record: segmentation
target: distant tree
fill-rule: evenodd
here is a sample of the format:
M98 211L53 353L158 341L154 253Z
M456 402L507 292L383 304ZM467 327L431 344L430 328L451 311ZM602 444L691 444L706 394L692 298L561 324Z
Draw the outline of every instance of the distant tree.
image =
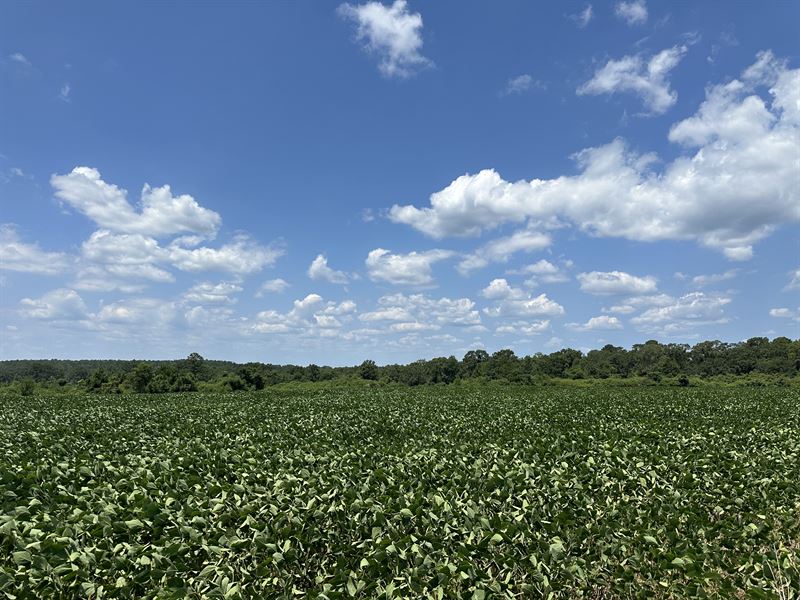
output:
M128 383L133 391L137 393L143 393L147 392L151 380L153 376L152 368L148 365L144 363L139 363L128 376L127 379Z
M184 361L187 369L194 377L198 379L202 378L203 372L204 372L205 360L198 352L192 352Z
M315 364L311 364L306 367L306 377L308 381L316 382L321 379L320 367Z
M376 363L372 360L367 359L361 363L358 369L359 376L363 379L368 380L377 380L379 376L379 371Z

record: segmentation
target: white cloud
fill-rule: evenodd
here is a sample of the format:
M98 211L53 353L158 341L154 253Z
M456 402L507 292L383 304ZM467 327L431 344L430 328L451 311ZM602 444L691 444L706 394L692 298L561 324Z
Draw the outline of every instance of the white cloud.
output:
M406 254L394 254L387 250L379 248L370 252L365 262L370 279L374 281L385 281L393 284L412 285L418 286L423 285L429 285L433 282L432 271L432 264L453 256L453 252L436 249L423 252L413 252Z
M36 244L29 244L22 241L13 225L3 223L0 227L0 269L21 272L50 275L62 273L69 266L69 259L65 254L58 252L48 252L43 250Z
M541 259L535 263L530 264L520 269L507 271L508 274L521 275L532 275L535 276L525 281L525 284L531 287L535 287L539 282L548 283L563 283L570 280L569 276L565 273L557 266L545 259Z
M493 262L507 262L512 255L518 252L530 252L542 249L551 244L551 238L547 235L528 229L515 232L511 235L493 240L479 248L474 252L465 256L456 267L462 275L467 275L474 270L482 268Z
M646 295L631 297L625 300L622 304L614 305L608 308L602 308L603 313L630 314L644 307L659 306L667 306L676 302L675 298L669 295L663 294Z
M800 221L800 188L797 184L796 150L800 142L800 111L794 108L800 101L800 70L790 70L773 60L771 68L759 68L758 76L768 73L777 78L770 82L771 108L756 92L756 76L707 89L707 100L694 116L674 125L669 140L697 149L693 155L680 155L657 172L652 168L655 156L632 153L621 140L579 152L575 157L581 173L547 180L507 182L494 169L459 177L446 188L431 195L429 207L393 206L389 215L393 221L409 225L435 238L476 235L506 223L558 217L568 220L589 234L643 241L672 240L692 240L721 251L731 260L742 260L752 255L752 244L770 235L777 227Z
M533 89L546 89L546 84L533 78L530 74L523 74L516 77L509 79L501 95L505 95L522 94Z
M8 56L9 60L28 67L32 66L32 64L26 56L19 52L15 52Z
M420 13L410 13L405 0L395 0L391 6L386 6L374 0L361 5L343 4L338 7L339 16L356 23L356 36L367 51L379 56L379 69L385 77L409 77L421 69L433 63L421 54L423 43L422 35L423 21Z
M334 337L339 335L339 331L343 326L345 321L350 320L357 307L354 302L347 300L338 303L331 301L326 302L319 294L311 293L301 299L295 300L290 311L283 313L273 310L260 311L256 316L255 322L249 325L249 332L254 333L279 334L292 333L304 336L311 336Z
M578 95L589 95L612 94L620 92L630 92L639 96L649 111L655 114L662 114L677 102L677 93L671 89L667 76L672 69L676 67L687 51L686 46L676 46L662 51L645 61L641 55L625 56L618 60L610 60L601 68L597 70L592 78L577 89Z
M582 11L576 14L570 15L570 17L575 23L581 29L586 27L593 18L593 8L591 4L587 4Z
M359 319L366 322L385 321L405 321L413 319L413 317L406 308L398 306L390 306L378 310L366 312L359 315Z
M617 317L605 315L593 317L583 324L575 323L570 323L565 326L570 329L578 331L612 330L623 329L623 326L621 322Z
M513 323L499 326L495 329L496 333L503 334L519 334L529 336L538 335L546 331L550 328L550 320L535 320L533 321L517 321Z
M291 285L282 278L277 278L275 279L267 280L261 285L255 295L258 298L262 297L268 293L283 293Z
M731 298L721 295L711 295L701 292L693 292L677 298L669 305L651 308L629 321L644 331L653 331L662 333L666 335L689 331L694 327L702 325L727 323L728 319L724 312L724 307L731 302Z
M103 306L97 315L97 321L102 325L133 326L137 328L157 329L165 326L173 321L177 315L175 305L171 302L153 298L137 298L122 300Z
M64 175L53 175L50 180L55 192L56 197L90 218L102 228L118 233L140 234L155 237L184 233L194 233L213 238L221 222L221 217L215 212L202 207L189 195L173 196L168 185L155 188L145 185L142 191L139 212L128 202L126 191L103 181L98 170L87 167L76 167L71 173Z
M439 326L470 326L481 325L480 316L473 301L468 298L461 298L453 299L445 297L434 299L422 294L405 295L398 293L381 297L378 301L379 309L375 311L364 313L360 318L366 321L389 320L429 323Z
M178 269L191 272L204 271L221 271L233 274L242 275L252 274L273 265L279 257L284 254L283 248L276 246L262 246L247 236L241 234L236 236L232 242L225 244L218 248L203 247L187 249L177 244L171 244L168 248L168 257L172 264Z
M71 93L71 87L69 83L65 83L60 87L58 98L65 102L69 102Z
M617 3L615 7L615 14L629 25L640 25L645 23L648 18L648 12L646 4L644 0L633 0L629 2L622 1Z
M800 311L793 311L787 308L774 308L769 311L769 316L777 318L785 318L789 319L800 320Z
M738 269L731 269L722 273L694 276L692 279L692 284L697 287L704 287L732 279L738 275L739 271Z
M38 299L24 298L20 301L22 307L21 312L25 317L44 320L57 320L78 321L86 319L90 314L83 300L74 290L61 288L46 293Z
M310 279L315 280L325 280L337 284L344 284L348 283L349 279L348 275L342 271L335 270L328 266L327 259L323 254L319 254L312 262L308 269L307 273Z
M241 292L243 288L235 283L227 282L221 282L216 284L209 282L201 282L191 287L183 296L184 301L189 303L204 304L231 304L236 302L235 294Z
M656 279L651 276L640 277L619 271L601 272L593 271L586 273L581 273L577 275L581 290L587 293L595 295L633 295L644 294L656 291L657 285Z
M488 299L496 301L495 306L484 309L484 313L491 317L508 316L554 316L564 314L564 309L561 305L547 297L544 293L534 297L530 293L518 288L512 288L505 279L499 278L491 281L489 285L482 291L482 295Z

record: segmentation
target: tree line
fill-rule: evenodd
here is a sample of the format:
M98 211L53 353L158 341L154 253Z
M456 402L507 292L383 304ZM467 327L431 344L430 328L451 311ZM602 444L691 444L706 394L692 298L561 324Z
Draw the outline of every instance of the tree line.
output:
M540 353L519 357L510 348L491 353L478 349L467 352L460 360L453 356L380 366L370 359L351 367L280 365L253 362L242 364L225 361L207 360L195 352L183 360L167 361L72 360L22 360L0 361L0 385L15 387L28 394L37 386L107 393L162 393L204 390L227 391L259 390L280 383L344 380L367 380L407 385L450 384L462 381L495 381L524 384L541 384L561 380L624 380L631 382L657 383L662 381L689 386L693 379L732 377L771 381L795 378L800 370L800 341L778 336L771 341L765 337L755 337L739 343L704 341L691 346L684 344L663 344L653 340L627 348L609 345L588 352L567 348L548 354Z

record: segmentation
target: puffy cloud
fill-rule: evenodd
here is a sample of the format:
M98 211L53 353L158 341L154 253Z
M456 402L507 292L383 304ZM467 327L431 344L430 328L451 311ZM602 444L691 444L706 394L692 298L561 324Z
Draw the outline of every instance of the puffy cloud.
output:
M268 293L283 293L291 285L282 278L278 278L264 281L254 296L258 298L262 297Z
M422 35L423 21L420 13L410 13L405 0L395 0L391 6L386 6L374 0L361 5L343 4L337 8L340 16L355 23L357 38L368 52L373 53L379 57L379 69L384 76L404 78L412 75L420 69L433 64L421 54L423 43Z
M38 299L24 298L20 301L22 315L29 318L45 320L56 320L79 321L87 319L90 315L86 305L82 298L74 290L61 288L46 293Z
M602 312L606 313L629 314L644 307L659 306L668 306L676 301L674 297L666 294L656 294L652 295L646 295L627 298L622 304L614 305L608 308L603 308Z
M570 323L566 325L569 328L578 331L613 330L623 329L623 326L621 322L617 317L605 315L593 317L583 324L577 323Z
M356 309L355 303L349 300L338 303L331 301L326 302L319 294L311 293L301 299L295 300L291 310L283 314L274 310L266 310L258 313L253 324L249 326L249 332L254 333L278 334L293 333L305 336L315 336L330 337L337 336L339 329L344 325L343 320L352 320L352 314Z
M648 12L646 4L644 0L633 0L629 2L623 1L617 3L615 7L615 14L629 25L640 25L645 23L648 18Z
M547 297L544 293L534 297L529 293L521 289L511 287L505 279L500 278L494 280L482 291L482 295L488 299L496 301L495 307L483 309L487 315L495 317L502 316L552 316L564 314L564 309L561 305Z
M205 304L229 304L237 302L234 295L242 291L242 287L234 283L228 282L221 282L216 284L208 282L202 282L191 287L183 296L184 301L188 303Z
M538 335L546 331L550 328L550 320L536 320L532 321L518 321L511 324L498 326L495 331L500 334L519 334L529 336Z
M138 328L157 329L164 327L175 319L177 313L174 303L153 298L136 298L122 300L103 306L97 315L97 320L100 325L134 326Z
M58 198L97 223L101 228L120 233L141 234L154 237L159 237L188 232L210 237L214 236L221 222L220 214L202 207L189 195L173 196L168 185L152 188L146 184L141 193L140 212L127 201L127 191L102 180L100 171L89 167L76 167L67 175L52 175L50 181Z
M642 314L632 318L630 322L644 331L659 332L666 335L684 332L700 325L717 324L725 323L729 320L724 313L724 307L731 302L731 298L721 295L711 295L701 292L693 292L677 298L670 304L645 310Z
M319 254L312 262L308 269L307 273L310 279L315 280L322 279L337 284L348 284L349 278L347 274L341 271L335 270L328 266L327 259L323 254Z
M193 248L186 248L174 243L168 247L168 256L171 263L178 269L191 272L204 271L221 271L233 274L242 275L252 274L273 265L279 257L284 254L283 248L274 245L268 246L261 245L245 235L237 235L232 242L225 244L218 248L205 247Z
M547 180L507 182L494 169L459 177L444 189L431 195L429 207L393 206L388 214L393 221L407 224L433 237L476 235L506 223L535 219L564 218L591 235L624 238L640 241L692 240L723 252L730 260L743 260L752 256L752 245L782 225L800 221L800 189L797 185L796 149L800 143L800 111L794 108L800 100L800 69L790 70L782 63L759 55L758 64L766 64L742 79L708 89L706 101L695 115L674 125L669 140L697 150L691 155L682 154L656 172L653 167L656 156L631 152L620 138L606 145L582 150L575 157L581 173ZM771 107L755 92L758 86L770 85Z
M630 92L639 96L649 111L655 114L662 114L677 102L677 93L671 89L667 77L670 71L676 67L687 51L686 46L676 46L659 52L646 61L640 55L626 56L618 60L609 60L604 66L597 70L591 79L578 88L577 93L581 95L590 95L611 94L621 92Z
M378 301L379 309L370 313L364 313L366 321L387 320L426 322L441 326L449 325L462 326L472 326L481 324L480 316L473 301L468 298L453 299L445 297L434 299L422 294L406 295L399 293L383 296Z
M519 269L508 271L509 274L522 275L534 275L530 279L526 280L525 284L532 287L536 286L539 282L550 283L562 283L570 280L569 276L565 273L559 267L543 258L536 262Z
M421 252L413 252L406 254L394 254L387 250L379 248L371 251L365 261L370 279L374 281L383 281L394 284L409 285L429 285L433 282L432 271L432 264L453 256L453 252L437 249Z
M631 295L644 294L655 291L657 287L657 280L651 276L640 277L619 271L601 272L593 271L586 273L581 273L577 275L581 290L587 293L595 295Z
M15 228L9 224L0 225L0 269L22 272L50 275L61 273L68 268L69 260L65 254L58 252L48 252L43 250L36 244L24 243L20 238Z
M791 319L796 321L800 321L800 308L796 311L786 308L774 308L769 311L769 315L772 317L779 318Z
M586 27L593 18L593 8L591 4L587 4L582 11L576 14L570 15L570 17L575 23L581 29Z
M530 252L542 249L551 244L551 238L547 235L528 229L515 232L509 236L496 239L489 242L474 252L464 257L457 266L458 271L463 275L467 275L472 271L482 268L493 262L507 262L512 255L518 252Z

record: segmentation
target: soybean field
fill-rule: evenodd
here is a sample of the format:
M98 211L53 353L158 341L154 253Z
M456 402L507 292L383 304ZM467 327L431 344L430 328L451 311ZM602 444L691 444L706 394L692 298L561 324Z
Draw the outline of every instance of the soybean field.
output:
M310 387L230 394L7 396L0 398L0 594L9 598L620 598L641 597L798 598L800 593L800 392L787 388L543 388L498 386L400 387Z

